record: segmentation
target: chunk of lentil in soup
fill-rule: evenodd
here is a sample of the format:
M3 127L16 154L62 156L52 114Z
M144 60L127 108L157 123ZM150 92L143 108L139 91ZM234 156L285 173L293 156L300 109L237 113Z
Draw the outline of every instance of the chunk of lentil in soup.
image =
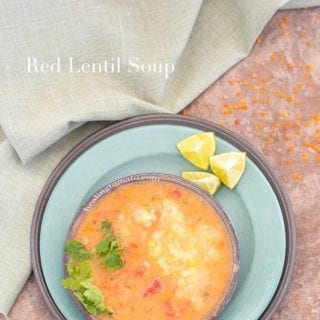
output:
M75 233L75 238L83 243L89 250L93 250L102 237L100 226L101 222L106 219L111 222L114 233L118 236L124 249L123 255L125 262L124 267L114 272L108 270L95 258L91 262L93 281L102 291L106 304L114 310L113 320L145 319L181 319L188 320L203 319L218 306L230 283L233 259L231 242L225 227L215 210L197 194L186 188L170 182L160 181L139 181L118 187L99 199L90 211L84 216ZM103 314L95 317L102 320L110 319L109 315Z

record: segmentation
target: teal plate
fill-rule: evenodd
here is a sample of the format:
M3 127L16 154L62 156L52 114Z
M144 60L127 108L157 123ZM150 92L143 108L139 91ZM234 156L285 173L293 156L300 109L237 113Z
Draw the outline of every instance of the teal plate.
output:
M201 131L215 131L217 138L217 153L239 150L247 152L248 158L245 172L240 182L233 191L222 186L215 196L225 210L233 224L239 241L240 253L240 273L237 287L233 298L218 320L243 320L270 319L281 300L288 285L293 268L295 252L295 233L293 217L287 197L270 167L258 152L242 139L230 131L206 121L174 115L149 115L130 119L103 129L84 140L67 155L52 173L40 196L36 207L32 230L32 253L33 269L41 290L48 305L57 319L84 320L83 316L73 302L66 290L61 287L60 282L64 276L63 249L70 225L82 206L93 193L106 184L121 177L143 172L159 172L179 175L184 170L196 170L177 151L176 146L177 142L188 136Z

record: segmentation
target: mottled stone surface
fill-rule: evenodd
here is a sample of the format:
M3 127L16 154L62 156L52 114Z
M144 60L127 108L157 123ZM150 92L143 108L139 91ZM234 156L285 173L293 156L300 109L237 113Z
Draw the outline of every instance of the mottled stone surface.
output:
M296 218L298 239L296 268L290 288L279 309L272 320L320 320L320 208L318 201L320 194L320 20L320 8L313 9L288 11L277 13L258 39L249 57L230 70L197 99L185 110L184 114L211 120L224 126L241 135L264 154L279 176L290 197ZM32 275L11 311L10 317L15 320L49 320L54 319L46 307Z
M9 315L11 319L20 320L52 320L56 318L51 314L46 305L39 290L36 281L32 275L18 298Z

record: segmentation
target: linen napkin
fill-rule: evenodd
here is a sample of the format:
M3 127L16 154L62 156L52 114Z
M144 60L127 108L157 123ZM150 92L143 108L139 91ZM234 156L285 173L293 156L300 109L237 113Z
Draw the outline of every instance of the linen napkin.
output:
M273 14L288 1L282 0L216 0L154 1L94 0L90 1L78 0L16 0L8 1L0 0L0 66L1 70L0 103L0 157L0 250L1 254L0 271L0 313L7 313L30 273L30 228L35 203L44 184L50 173L66 153L78 142L105 124L97 123L83 124L98 120L118 120L139 114L165 112L176 113L182 109L228 69L248 54L257 36ZM296 6L302 3L295 1Z

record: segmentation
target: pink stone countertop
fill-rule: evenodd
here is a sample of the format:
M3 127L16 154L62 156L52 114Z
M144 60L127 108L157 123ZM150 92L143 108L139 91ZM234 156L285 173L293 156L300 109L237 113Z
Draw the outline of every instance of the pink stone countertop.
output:
M188 107L182 113L210 120L232 130L246 139L262 153L272 165L290 196L297 224L297 256L295 272L288 293L272 320L320 320L320 208L318 201L320 194L320 8L310 9L286 11L277 13L266 27L258 39L250 55L230 70L210 87ZM45 304L32 275L10 312L10 317L14 320L54 320Z

